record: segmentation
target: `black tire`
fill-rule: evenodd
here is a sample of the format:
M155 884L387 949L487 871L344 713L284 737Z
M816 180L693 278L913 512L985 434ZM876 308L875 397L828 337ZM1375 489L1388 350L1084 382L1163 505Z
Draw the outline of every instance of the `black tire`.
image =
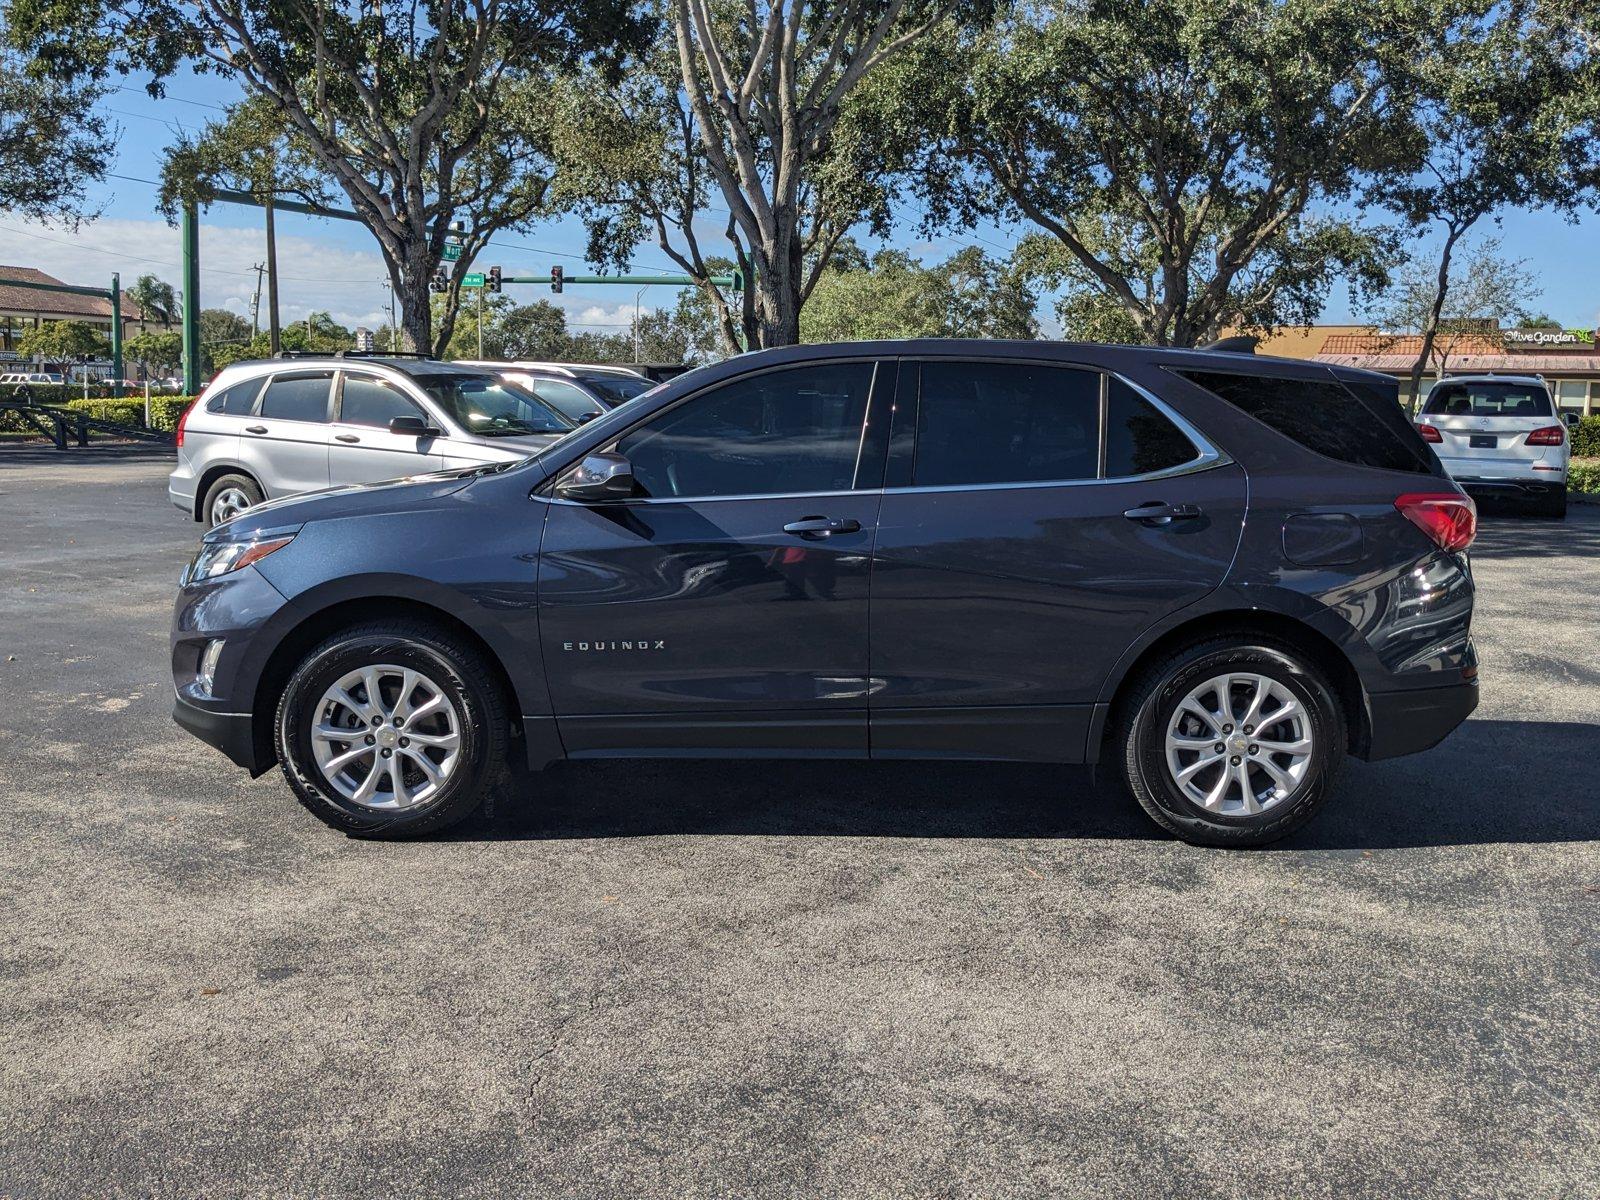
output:
M285 776L301 803L323 822L353 835L383 838L414 837L439 831L466 819L502 787L508 777L509 716L506 700L489 664L478 650L435 626L415 621L376 621L339 632L313 649L288 681L279 703L274 724L277 754ZM350 671L379 663L420 671L454 705L460 733L459 759L432 795L408 808L378 811L347 798L332 784L315 759L311 732L326 690Z
M1568 492L1564 486L1548 493L1539 500L1536 511L1542 516L1559 520L1564 520L1567 514L1568 500Z
M216 518L218 500L231 491L241 494L247 502L244 508L237 509L235 513L260 504L264 499L264 493L254 479L242 473L230 473L215 480L207 490L201 508L201 519L208 529L220 523Z
M1347 750L1346 716L1323 672L1299 652L1287 646L1244 633L1214 637L1177 650L1149 665L1129 686L1118 706L1108 751L1119 762L1129 791L1152 820L1185 841L1204 846L1251 847L1277 841L1307 823L1324 802ZM1313 744L1303 775L1292 790L1254 815L1228 815L1207 810L1183 792L1167 766L1166 733L1179 705L1197 686L1229 671L1247 672L1276 680L1303 705Z

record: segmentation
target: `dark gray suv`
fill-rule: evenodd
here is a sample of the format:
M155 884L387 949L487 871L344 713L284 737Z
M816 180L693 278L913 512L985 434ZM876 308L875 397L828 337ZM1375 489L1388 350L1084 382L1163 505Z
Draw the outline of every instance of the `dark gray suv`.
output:
M257 775L279 762L298 797L322 820L353 833L392 836L435 831L472 813L514 761L536 769L559 759L628 756L939 758L1111 763L1153 819L1190 841L1239 847L1281 838L1313 815L1346 753L1377 760L1434 746L1477 705L1477 662L1470 635L1474 509L1402 414L1392 380L1362 372L1227 353L1066 344L911 341L785 348L698 369L588 423L528 460L266 502L210 532L185 575L177 601L171 648L179 722Z

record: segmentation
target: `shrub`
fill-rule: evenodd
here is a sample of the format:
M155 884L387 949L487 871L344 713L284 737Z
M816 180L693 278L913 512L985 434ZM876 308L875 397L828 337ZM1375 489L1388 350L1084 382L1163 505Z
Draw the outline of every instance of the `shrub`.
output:
M165 432L173 432L182 413L195 401L196 397L190 396L163 396L151 396L150 403L150 428Z
M1573 459L1570 465L1568 476L1568 492L1581 492L1600 497L1600 458L1592 458L1587 460Z
M1600 413L1583 417L1576 428L1571 430L1572 455L1576 457L1600 457Z
M93 399L85 400L80 398L63 405L70 410L83 412L93 418L121 424L142 427L144 423L144 407L142 399Z

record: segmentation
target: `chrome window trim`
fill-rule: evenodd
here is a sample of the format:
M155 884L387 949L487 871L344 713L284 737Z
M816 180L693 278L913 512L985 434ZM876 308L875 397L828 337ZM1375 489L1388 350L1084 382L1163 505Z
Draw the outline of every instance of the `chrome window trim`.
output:
M814 498L863 497L882 496L885 489L851 489L816 492L766 493L678 497L631 497L597 502L572 500L553 495L545 498L551 503L589 508L617 505L702 504L729 501L772 500L793 500Z

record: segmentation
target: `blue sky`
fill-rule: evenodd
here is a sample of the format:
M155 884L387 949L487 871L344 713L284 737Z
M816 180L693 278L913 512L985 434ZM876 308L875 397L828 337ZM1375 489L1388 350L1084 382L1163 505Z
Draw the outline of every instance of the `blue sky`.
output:
M92 189L92 203L103 208L100 219L73 232L0 214L0 263L36 266L71 283L98 284L120 270L124 283L149 270L176 284L179 278L178 238L154 210L155 188L138 180L155 180L162 152L181 128L196 129L237 94L232 85L215 77L181 76L172 81L164 100L151 100L133 79L103 104L122 131L112 175ZM373 326L387 321L388 299L377 245L360 225L284 214L278 222L281 307L285 321L327 309L343 324ZM1565 326L1600 326L1600 251L1600 217L1591 212L1573 224L1552 213L1510 212L1500 228L1505 253L1526 260L1542 292L1526 301L1529 309L1547 311ZM248 316L264 245L259 210L219 204L202 215L202 306L225 307ZM589 273L582 260L585 233L577 220L563 220L499 238L480 266L498 262L508 274L543 273L558 262L570 273ZM574 330L618 331L626 328L636 301L636 288L571 286L558 298L541 288L514 289L521 299L549 298L563 305ZM983 228L967 236L924 239L910 214L887 242L933 262L974 241L993 254L1003 254L1026 229ZM1343 288L1335 287L1322 318L1324 322L1354 320ZM675 270L658 248L644 245L633 263L639 270ZM672 303L675 288L649 287L637 300L643 310ZM1057 331L1044 301L1040 313L1047 334Z

